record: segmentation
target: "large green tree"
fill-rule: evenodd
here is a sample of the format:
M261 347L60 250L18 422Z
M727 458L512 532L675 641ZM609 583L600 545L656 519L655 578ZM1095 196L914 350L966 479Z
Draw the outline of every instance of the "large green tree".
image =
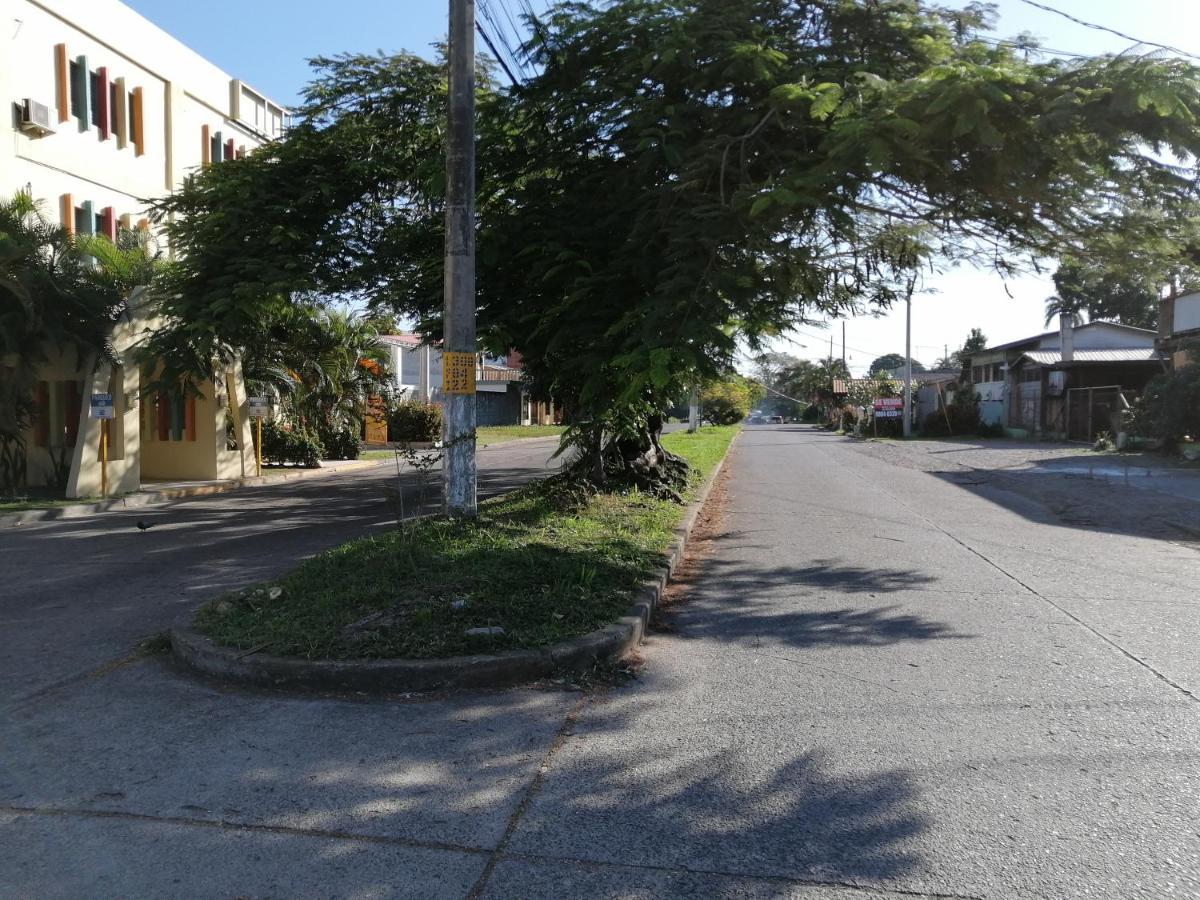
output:
M888 305L910 289L917 259L902 236L920 229L930 252L1014 270L1021 258L1068 253L1115 224L1128 207L1158 208L1191 195L1193 171L1162 162L1168 152L1189 160L1200 148L1195 116L1200 100L1196 70L1178 59L1128 56L1050 61L979 37L990 12L981 4L957 12L911 0L612 0L558 5L536 23L528 50L539 72L520 86L499 94L481 72L479 99L479 324L485 344L522 350L531 383L566 403L581 439L601 457L607 447L640 472L650 472L665 459L654 434L654 412L687 386L729 370L739 337L752 345L812 316ZM374 305L418 317L436 334L440 307L445 83L442 65L404 56L321 59L287 142L207 170L159 208L183 257L167 297L177 329L160 337L200 348L175 358L194 366L223 352L268 307L307 293L358 294Z
M869 374L873 375L882 372L904 367L906 363L906 356L901 353L890 353L876 358L869 367ZM927 371L925 366L913 358L912 365L912 370L917 373Z

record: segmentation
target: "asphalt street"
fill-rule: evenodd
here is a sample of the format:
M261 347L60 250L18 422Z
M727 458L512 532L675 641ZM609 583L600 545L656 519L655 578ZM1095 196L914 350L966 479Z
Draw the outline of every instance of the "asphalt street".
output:
M1200 606L1197 545L1062 521L1028 496L899 464L842 438L799 426L768 426L742 434L660 624L641 650L641 676L631 683L583 693L549 688L417 698L317 697L234 690L194 678L159 657L125 657L131 640L232 579L230 567L259 578L300 538L317 547L387 522L382 508L360 512L367 486L313 483L264 497L258 513L196 509L194 522L161 546L108 517L0 535L0 567L15 567L2 596L5 701L0 719L0 896L49 897L845 898L1051 898L1200 897ZM536 449L526 458L497 467L513 479L535 467ZM212 535L222 521L233 531L219 544ZM307 502L285 501L296 490L313 491ZM127 573L138 588L120 595Z
M134 651L139 641L168 627L177 615L224 591L286 571L307 556L359 536L395 526L398 515L437 508L440 472L432 471L423 490L411 469L384 462L375 467L306 480L183 499L151 507L0 529L0 685L0 696L23 697L117 661ZM504 443L479 451L480 496L487 497L560 465L551 458L557 438ZM144 533L135 528L138 520L153 526Z

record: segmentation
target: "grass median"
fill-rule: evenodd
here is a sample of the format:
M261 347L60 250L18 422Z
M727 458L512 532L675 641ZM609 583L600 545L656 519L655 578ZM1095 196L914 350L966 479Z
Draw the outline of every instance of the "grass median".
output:
M684 511L678 504L636 492L584 496L556 481L538 482L481 504L477 521L422 520L386 534L354 541L311 558L285 577L223 597L199 611L196 627L219 643L247 650L312 659L429 658L545 646L593 631L624 615L635 587L662 563ZM725 454L738 428L731 427L665 435L664 446L687 459L693 468L690 498ZM487 633L468 635L471 629L488 629Z

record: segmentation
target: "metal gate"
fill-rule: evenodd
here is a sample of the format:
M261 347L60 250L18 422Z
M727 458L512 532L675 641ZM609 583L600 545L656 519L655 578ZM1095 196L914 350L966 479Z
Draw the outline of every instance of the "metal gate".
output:
M1099 387L1071 389L1067 391L1067 440L1093 443L1101 432L1107 432L1114 436L1122 429L1122 412L1129 404L1119 385Z

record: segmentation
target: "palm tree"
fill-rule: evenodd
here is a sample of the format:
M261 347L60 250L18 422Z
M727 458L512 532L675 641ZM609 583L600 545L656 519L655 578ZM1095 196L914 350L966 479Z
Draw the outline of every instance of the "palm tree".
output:
M367 396L383 392L389 382L387 346L381 342L376 326L368 319L343 310L329 309L315 303L299 301L282 305L273 320L249 340L243 352L245 378L253 391L277 396L296 425L319 430L358 430Z
M1073 326L1083 325L1086 320L1085 315L1087 308L1086 303L1081 299L1066 299L1056 293L1045 300L1045 324L1048 328L1057 317L1067 316Z
M0 491L12 493L24 483L25 453L23 434L36 412L33 399L37 370L51 351L74 352L78 360L114 361L109 334L133 287L149 283L154 263L143 247L127 242L115 246L105 238L75 239L63 228L49 223L29 193L19 193L8 201L0 200Z

